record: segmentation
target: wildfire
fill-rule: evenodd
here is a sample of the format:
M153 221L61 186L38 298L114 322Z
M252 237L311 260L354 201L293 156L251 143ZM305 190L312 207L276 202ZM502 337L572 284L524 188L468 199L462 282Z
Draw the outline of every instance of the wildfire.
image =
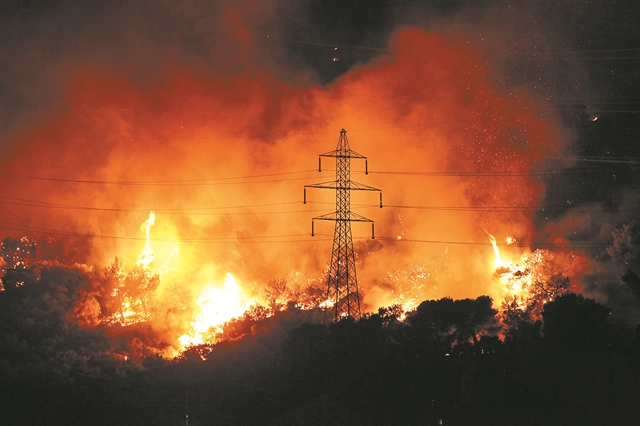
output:
M392 210L381 210L377 219L395 241L381 239L360 275L368 307L399 305L405 312L416 308L422 300L453 295L478 295L486 269L468 256L468 247L449 243L443 254L439 244L420 244L422 236L433 235L434 242L476 239L483 231L480 225L497 221L466 212L428 208L467 205L492 210L491 205L532 205L544 189L534 174L510 172L537 170L540 158L563 153L564 129L542 113L527 89L501 91L486 66L488 61L477 48L441 33L417 28L407 29L391 43L389 53L320 88L305 81L280 81L279 74L244 72L231 79L214 70L175 66L157 69L160 78L151 90L121 69L88 64L69 74L65 112L31 123L10 142L17 146L2 164L3 223L22 222L65 234L71 226L83 243L59 258L77 258L80 252L111 257L108 247L117 246L127 211L156 206L162 214L156 227L153 210L139 228L146 236L124 264L108 277L108 293L87 297L101 304L100 322L122 326L145 322L175 348L209 341L211 330L242 314L252 305L232 275L218 282L203 274L215 258L215 270L230 271L252 282L287 276L288 272L299 268L304 276L278 286L262 301L270 310L283 309L290 302L303 309L319 307L327 284L304 279L321 273L322 250L317 240L296 238L311 213L278 206L298 199L300 186L283 183L306 176L308 164L329 142L317 136L302 144L300 134L324 134L346 116L361 132L380 174L371 176L401 200L415 200L415 206L396 205L403 213L395 219ZM533 280L526 263L515 264L502 258L496 239L492 236L496 285L507 294L521 294ZM91 180L130 185L100 185L101 191L75 191L66 187ZM525 213L504 216L501 229L517 228L526 217ZM460 113L478 118L466 126L449 125L451 117ZM101 144L88 144L75 136L79 127L87 138L100 137ZM104 220L77 212L82 205L104 216ZM180 250L167 251L167 240L181 240ZM422 170L446 170L446 177L413 172ZM113 239L95 238L84 242L87 230ZM487 170L506 171L510 178L486 175ZM171 232L161 220L172 213ZM430 199L423 201L425 184L430 187ZM336 111L336 92L345 96ZM229 250L235 237L244 244ZM164 238L151 242L151 230ZM417 137L429 139L429 144L416 144ZM514 143L526 135L529 144ZM413 75L431 75L429 82ZM413 99L409 114L405 99ZM253 178L283 174L275 179ZM390 129L368 134L372 128ZM105 119L87 120L87 114ZM123 138L137 143L120 143Z

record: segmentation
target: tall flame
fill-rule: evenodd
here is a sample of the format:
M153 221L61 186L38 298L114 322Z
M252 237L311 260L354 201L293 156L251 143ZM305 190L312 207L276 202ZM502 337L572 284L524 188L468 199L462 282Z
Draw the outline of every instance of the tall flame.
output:
M501 255L494 236L488 233L495 255L494 268L495 266L494 279L502 285L503 297L515 297L519 298L518 303L521 309L525 309L525 303L529 291L533 281L538 278L539 270L543 262L542 258L542 254L538 251L532 253L528 252L523 253L518 263L511 261L506 261L502 259ZM507 244L515 243L515 239L511 237L506 237Z
M488 234L492 245L495 256L494 266L496 269L504 266L504 262L502 260L500 252L495 238L492 234Z
M146 241L145 247L142 249L137 265L144 268L148 267L152 263L154 259L154 254L151 248L150 243L150 229L155 223L155 215L153 211L151 211L149 217L146 221L142 223L140 229L145 233Z

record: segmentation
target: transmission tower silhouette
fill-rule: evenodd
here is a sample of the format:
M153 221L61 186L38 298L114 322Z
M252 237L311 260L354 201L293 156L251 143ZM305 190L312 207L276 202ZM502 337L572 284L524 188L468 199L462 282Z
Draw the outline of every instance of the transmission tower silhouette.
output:
M334 189L336 194L336 208L335 212L312 218L312 236L315 235L315 220L326 220L335 222L335 227L331 260L327 281L327 296L325 310L325 321L330 320L336 321L345 317L351 317L357 320L361 315L354 250L352 236L351 222L368 222L372 224L372 239L375 238L373 221L350 210L350 191L354 190L365 191L376 191L380 193L380 208L382 208L382 193L380 189L352 181L350 177L350 162L352 158L365 159L365 174L368 174L368 163L366 157L350 149L346 130L342 128L336 150L325 153L319 155L318 172L322 172L322 157L331 157L336 159L336 181L326 182L304 186L304 205L307 201L306 188Z

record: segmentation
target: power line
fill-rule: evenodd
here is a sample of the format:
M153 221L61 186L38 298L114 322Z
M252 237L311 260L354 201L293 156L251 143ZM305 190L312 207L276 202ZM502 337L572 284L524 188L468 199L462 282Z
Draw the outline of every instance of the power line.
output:
M119 208L106 208L86 206L69 205L43 202L12 197L0 196L0 203L2 204L28 207L45 208L68 210L78 210L95 211L114 212L147 213L152 210L155 214L169 215L187 214L192 215L211 215L209 216L231 214L235 215L270 214L281 214L308 213L310 210L259 211L260 212L250 211L219 212L223 210L250 209L256 207L277 206L290 205L295 204L299 206L300 202L274 203L239 206L215 207L189 208ZM10 201L3 200L8 198Z
M306 210L260 211L242 211L220 212L220 210L252 209L262 207L300 205L299 201L249 205L189 208L170 208L166 209L160 208L107 208L50 203L11 197L0 196L0 203L2 204L28 207L47 208L67 210L77 210L132 213L147 213L152 210L155 214L170 215L177 215L181 214L192 215L224 215L228 214L239 215L288 214L299 213L305 213L322 211L322 209ZM582 205L531 205L499 206L426 206L404 205L385 204L385 208L394 208L443 211L478 212L498 213L511 212L551 212L557 210L564 210L570 207L575 208ZM360 208L379 208L379 205L352 204ZM640 203L618 203L616 207L627 206L638 206ZM316 202L308 201L307 204L333 204L328 202ZM580 212L600 212L603 210L585 210L581 209ZM636 210L616 210L620 212L628 212ZM2 199L9 199L9 202Z
M233 180L253 179L313 172L316 170L299 171L278 173L260 175L203 179L177 180L155 181L126 181L104 180L74 179L70 179L38 176L0 172L1 177L16 179L46 181L72 183L135 186L182 186L187 185L191 186L210 185L234 185L243 184L266 183L282 182L309 179L305 177L285 179L275 179L239 182L227 182Z
M550 160L563 160L567 161L604 163L623 164L635 165L640 164L640 158L634 157L620 157L598 156L554 156L550 157L536 156L530 156L528 157Z
M129 181L107 180L76 179L29 175L4 172L0 172L0 177L15 179L85 184L135 186L195 186L218 185L238 185L262 183L272 183L304 180L312 177L299 177L283 179L263 179L261 178L317 172L316 169L258 175L199 179L152 181ZM560 171L536 170L493 171L489 172L469 171L369 171L370 174L416 175L432 176L469 176L473 177L492 176L536 176L559 175L574 175L582 173L607 173L606 171L585 168L587 169L571 169ZM622 164L635 165L640 164L640 159L633 157L580 156L579 156L526 156L546 160Z
M491 242L454 241L435 240L414 239L382 236L375 238L386 241L392 241L400 243L418 243L441 244L459 245L480 246L492 246ZM601 248L610 246L610 244L604 243L578 243L560 244L538 243L532 244L537 248ZM502 243L496 243L497 246L504 247L532 248L529 245L525 245L517 242L512 244Z
M170 214L175 212L182 213L188 213L204 211L232 209L244 209L260 207L270 207L296 204L300 204L300 201L290 202L271 203L248 205L220 206L212 207L180 208L106 208L102 208L52 203L7 196L0 195L0 203L4 197L12 202L3 202L6 204L11 204L38 207L62 208L69 209L92 210L104 211L125 212L139 212L143 213L151 211L158 213Z
M265 235L259 236L243 236L208 238L153 238L153 243L209 243L222 244L226 243L241 244L268 243L283 243L310 242L307 232L302 234ZM23 232L43 233L49 235L56 235L72 237L136 241L146 242L146 237L131 237L99 234L78 232L26 225L22 225L10 222L0 221L1 224L7 229ZM304 239L289 239L295 237L304 237ZM320 238L320 241L329 240Z
M153 243L199 243L222 244L254 244L277 243L308 243L316 241L332 241L331 235L315 233L315 237L326 237L310 239L308 233L302 234L290 234L244 237L239 236L233 237L205 238L152 238ZM110 239L115 240L138 241L143 242L147 240L143 237L131 237L86 233L23 225L8 222L0 221L5 228L22 232L30 232L81 238ZM492 246L491 242L460 241L428 239L416 239L388 236L376 236L376 240L380 240L402 244L407 243L438 244L470 246L483 246L488 247ZM536 243L532 245L538 248L601 248L611 246L607 243L574 243L562 244ZM502 243L496 243L501 247L533 248L529 245L525 245L517 242L512 244ZM354 239L367 240L367 237L353 237ZM302 239L291 239L298 236Z
M585 54L608 53L618 53L639 52L640 48L626 48L622 49L605 49L583 50L549 51L535 51L513 52L507 53L508 56L521 56L539 58L544 56L563 55L576 55ZM339 49L366 50L376 51L384 53L405 52L429 52L425 49L391 49L387 47L342 44L336 43L317 42L301 40L289 40L290 43L322 47L328 47L335 50ZM594 59L616 59L622 57L597 57ZM623 58L627 59L639 59L639 57L632 56ZM277 38L266 37L272 40L277 40ZM533 0L530 2L539 2L539 0ZM585 60L590 58L581 58Z
M334 132L328 131L315 131L313 132L287 133L256 133L244 136L232 135L211 135L198 137L194 136L185 137L181 136L164 135L152 136L106 136L74 134L63 136L69 138L79 138L95 140L108 140L112 139L121 140L203 140L226 139L248 139L265 138L269 137L274 138L278 138L302 136L311 136L328 134ZM416 127L431 127L477 121L488 121L482 117L477 119L470 119L439 122L418 123L406 125L371 128L363 128L351 130L357 132ZM362 97L357 94L356 97Z
M576 205L541 206L495 206L485 207L481 206L475 207L451 207L443 206L439 207L433 206L414 206L392 205L385 204L385 208L396 208L411 209L426 210L447 211L470 212L504 213L551 212L558 210L563 211L570 207L576 208ZM579 213L598 213L604 210L586 210L580 209ZM629 205L640 206L640 203L625 203L619 205ZM618 212L633 212L638 210L634 209L632 210L615 210Z
M424 171L369 171L369 174L379 174L405 176L422 176L445 177L498 177L521 176L537 177L550 176L581 176L585 174L595 175L612 174L612 170L590 169L574 169L569 171L558 172L541 170L525 171L497 172L492 171L488 172L462 172L458 171L454 172L438 171L440 172ZM634 165L640 163L624 162L613 160L592 160L592 162L619 164L630 164ZM614 173L620 173L620 169L616 169Z

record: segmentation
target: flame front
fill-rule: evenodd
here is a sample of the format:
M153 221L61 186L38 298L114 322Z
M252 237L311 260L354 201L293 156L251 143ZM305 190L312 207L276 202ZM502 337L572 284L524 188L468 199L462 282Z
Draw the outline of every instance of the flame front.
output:
M173 247L166 255L166 262L157 266L153 266L155 255L151 247L151 227L155 225L155 214L151 211L149 217L139 228L145 233L145 244L133 269L125 273L121 262L117 259L107 270L107 275L113 279L113 289L110 295L115 303L116 311L104 320L105 324L125 326L146 322L153 328L161 330L163 321L170 321L171 335L178 331L184 334L171 343L172 348L163 352L172 356L189 346L216 343L225 323L244 314L258 300L249 297L245 294L231 273L227 273L223 285L200 284L213 270L195 278L195 282L187 288L180 288L181 284L174 281L173 272L180 269L177 247ZM168 299L182 307L178 316L167 317L167 311L163 309ZM170 307L168 311L175 313L175 309Z
M246 297L237 283L235 278L231 273L227 273L223 286L210 286L205 289L197 301L200 310L195 319L191 324L190 332L181 336L179 340L184 347L191 345L198 345L204 343L215 343L216 339L216 335L222 331L222 326L231 319L242 316L251 306L251 300Z

